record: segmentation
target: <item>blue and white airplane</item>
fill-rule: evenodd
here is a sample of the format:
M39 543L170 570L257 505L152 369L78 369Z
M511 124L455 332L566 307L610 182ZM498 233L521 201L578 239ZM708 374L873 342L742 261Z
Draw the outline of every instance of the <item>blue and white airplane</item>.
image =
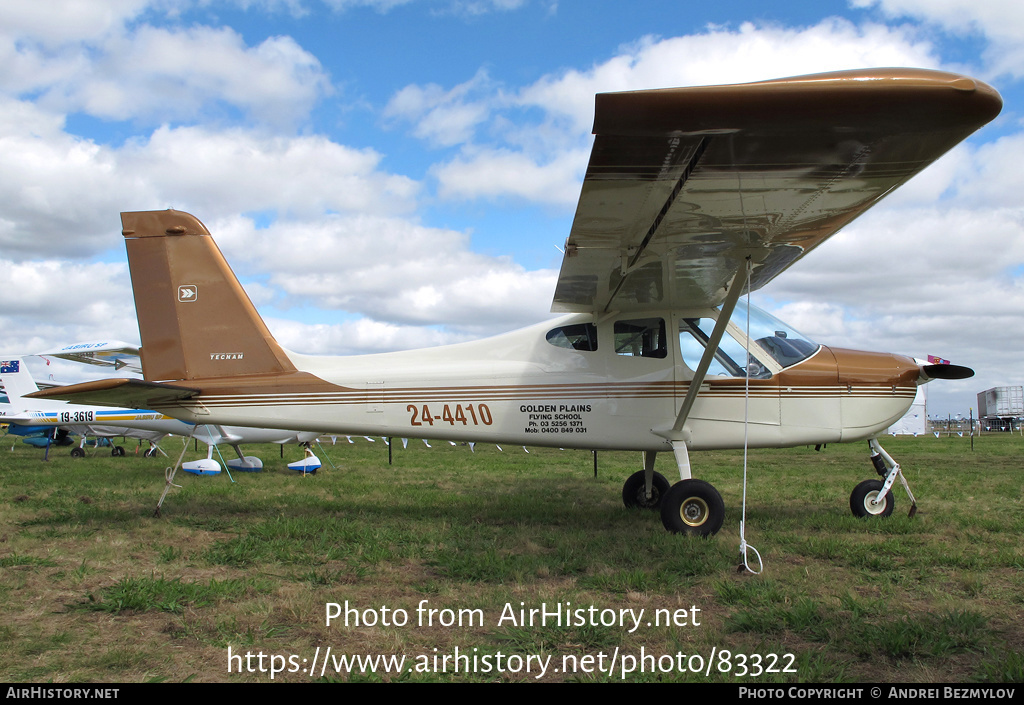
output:
M214 424L190 424L152 410L83 405L49 400L25 399L26 395L39 390L23 359L0 360L0 380L8 398L8 404L0 404L0 419L8 423L21 426L59 428L82 436L82 442L71 451L72 456L83 457L85 436L106 438L123 437L141 438L151 442L150 455L155 454L155 443L170 434L195 438L209 446L207 458L183 463L182 469L195 474L206 475L219 473L222 467L213 457L214 447L225 443L235 449L239 458L226 461L229 468L240 471L259 471L263 465L259 457L243 455L240 445L244 443L312 443L319 434L312 432L223 426ZM308 473L320 468L320 460L310 454L294 468ZM111 451L114 456L124 455L124 447L114 446Z

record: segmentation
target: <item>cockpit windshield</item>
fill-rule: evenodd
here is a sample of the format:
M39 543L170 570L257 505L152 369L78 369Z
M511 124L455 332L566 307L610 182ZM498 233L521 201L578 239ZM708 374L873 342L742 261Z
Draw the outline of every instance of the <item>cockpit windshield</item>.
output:
M781 367L785 368L795 364L813 355L818 350L819 345L773 316L751 304L749 311L749 338L773 358ZM745 302L741 300L737 303L730 322L742 331L746 331L748 310Z
M743 336L748 329L748 306L742 301L737 303L726 332L709 362L707 375L769 379L773 373L765 366L770 356L782 369L791 366L813 355L820 348L817 344L769 314L753 306L749 307L749 328L750 350L749 355ZM679 345L683 361L691 370L696 370L715 329L715 319L711 317L695 318L688 317L679 319Z

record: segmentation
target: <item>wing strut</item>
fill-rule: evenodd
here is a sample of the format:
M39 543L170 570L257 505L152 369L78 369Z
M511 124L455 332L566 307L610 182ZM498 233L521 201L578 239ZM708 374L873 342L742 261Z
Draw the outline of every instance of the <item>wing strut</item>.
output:
M677 433L681 431L699 391L708 370L743 289L741 285L747 264L752 259L748 256L743 268L738 268L730 283L718 318L705 350L690 383L688 391L672 428L673 433Z

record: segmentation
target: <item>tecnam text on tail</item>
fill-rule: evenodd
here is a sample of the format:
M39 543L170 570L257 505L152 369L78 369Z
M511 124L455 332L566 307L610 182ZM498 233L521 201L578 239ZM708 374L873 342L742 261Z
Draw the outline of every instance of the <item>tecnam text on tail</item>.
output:
M879 479L861 482L850 497L854 514L891 514L899 468L873 438L907 410L920 383L972 374L966 367L921 364L906 356L829 348L813 342L760 312L752 311L748 337L742 293L757 289L998 114L1002 100L990 86L963 76L909 68L834 73L740 85L656 90L597 95L594 132L596 137L554 297L553 311L568 314L559 320L477 342L413 351L340 358L314 357L287 352L273 339L201 221L186 213L171 211L122 213L140 329L146 381L106 380L63 391L110 403L144 406L196 423L289 427L323 432L644 451L644 468L626 481L622 494L627 505L659 508L666 529L706 535L719 530L725 509L715 488L691 476L688 450L743 447L745 394L749 394L749 446L776 447L869 439ZM673 451L681 479L673 485L653 470L655 453Z

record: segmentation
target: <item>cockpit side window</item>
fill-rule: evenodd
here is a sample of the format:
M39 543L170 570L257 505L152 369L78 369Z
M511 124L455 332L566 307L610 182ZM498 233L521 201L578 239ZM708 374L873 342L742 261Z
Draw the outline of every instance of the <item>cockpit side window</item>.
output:
M753 379L766 379L771 377L771 372L767 369L752 355L748 355L744 347L726 333L722 338L706 374L741 378L748 376ZM688 318L680 320L679 329L680 350L685 364L692 370L696 370L705 351L715 324L714 318Z
M648 318L644 319L621 320L614 323L614 341L615 351L618 355L639 357L662 358L667 357L667 349L665 331L665 324L663 318Z
M582 351L596 351L598 347L597 330L596 325L592 323L585 323L558 327L551 330L546 334L546 341L557 347Z

